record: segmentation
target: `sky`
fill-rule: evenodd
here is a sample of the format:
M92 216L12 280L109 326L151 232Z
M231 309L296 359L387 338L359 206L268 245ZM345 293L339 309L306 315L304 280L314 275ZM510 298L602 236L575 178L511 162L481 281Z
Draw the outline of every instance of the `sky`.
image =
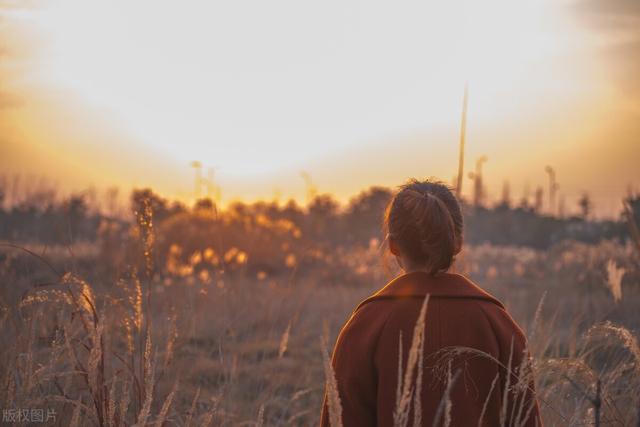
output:
M305 200L304 170L320 192L330 192L343 200L371 185L396 186L411 177L437 177L450 183L456 173L463 91L466 82L469 88L466 165L469 171L480 156L488 156L483 175L490 196L497 199L506 180L517 200L527 187L547 186L546 165L556 169L561 194L570 212L584 191L592 196L599 215L610 216L620 212L620 201L630 188L640 189L640 28L640 4L637 0L417 1L337 0L314 1L286 0L182 1L0 0L0 174L25 176L48 181L67 192L93 186L100 188L151 186L167 196L190 200L195 196L192 160L202 162L205 172L212 167L224 201L278 197ZM473 185L466 177L462 193L468 196Z

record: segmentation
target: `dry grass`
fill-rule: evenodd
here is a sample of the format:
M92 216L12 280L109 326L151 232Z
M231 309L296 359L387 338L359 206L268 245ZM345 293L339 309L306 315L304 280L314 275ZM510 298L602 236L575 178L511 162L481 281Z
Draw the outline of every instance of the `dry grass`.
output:
M327 349L326 337L323 335L321 338L321 349L323 357L323 362L325 378L326 401L329 415L329 422L331 426L338 427L342 427L342 408L335 373L332 368L330 358Z
M299 270L295 276L261 278L244 271L215 273L224 279L209 280L195 274L172 277L170 281L153 273L153 217L144 211L140 223L145 261L142 275L123 266L121 278L115 282L98 276L86 281L76 274L60 274L67 260L62 250L51 262L57 267L19 269L24 262L12 248L0 268L3 285L0 295L0 328L3 345L0 351L0 405L4 408L56 408L58 425L140 426L145 425L311 425L317 422L325 383L328 389L332 425L340 425L340 402L327 351L354 305L381 285L383 274L375 249L336 250L338 260L359 273L368 286L325 286L319 278ZM596 247L566 242L546 252L486 246L468 248L457 270L470 275L504 301L513 315L528 330L541 408L546 425L571 426L593 424L596 417L594 402L600 401L597 414L603 425L631 425L637 421L640 389L640 352L637 341L640 273L637 255L632 246L606 242ZM399 366L395 425L424 425L417 397L421 389L425 301L409 347L407 367ZM435 422L448 425L452 409L445 390ZM518 425L530 409L522 405L513 412L502 415L505 424ZM448 391L459 377L444 365ZM318 335L323 336L321 352L316 344ZM515 380L515 388L523 385L527 378ZM546 303L535 305L544 294ZM415 419L408 420L411 408ZM403 352L401 337L398 351Z
M408 424L412 401L413 399L414 426L420 425L422 418L422 413L420 404L421 400L422 383L423 375L423 356L425 327L426 314L428 305L429 297L427 296L423 303L414 328L411 344L408 355L407 365L403 372L400 357L398 372L398 389L397 400L395 404L394 417L394 427L404 427ZM402 338L400 335L399 353L402 354Z
M622 289L621 285L623 277L625 273L625 268L619 268L613 260L610 260L607 264L607 283L615 302L620 302L622 299Z

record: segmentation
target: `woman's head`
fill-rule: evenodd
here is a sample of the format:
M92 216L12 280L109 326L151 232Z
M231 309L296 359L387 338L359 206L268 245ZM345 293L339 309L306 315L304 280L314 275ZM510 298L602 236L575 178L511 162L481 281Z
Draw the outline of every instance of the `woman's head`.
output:
M461 251L463 223L461 208L456 198L449 188L441 182L433 180L419 181L414 179L402 185L387 207L384 222L384 226L391 252L400 259L405 270L409 267L423 269L432 274L446 271L452 266L455 256Z

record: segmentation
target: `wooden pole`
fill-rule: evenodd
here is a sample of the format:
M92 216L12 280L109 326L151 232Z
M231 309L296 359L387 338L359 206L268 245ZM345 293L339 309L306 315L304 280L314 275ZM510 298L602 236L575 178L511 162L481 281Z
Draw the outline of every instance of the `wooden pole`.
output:
M463 102L460 137L459 154L458 173L457 177L456 194L460 199L462 188L464 169L464 155L466 135L467 110L468 100L468 83L465 83Z

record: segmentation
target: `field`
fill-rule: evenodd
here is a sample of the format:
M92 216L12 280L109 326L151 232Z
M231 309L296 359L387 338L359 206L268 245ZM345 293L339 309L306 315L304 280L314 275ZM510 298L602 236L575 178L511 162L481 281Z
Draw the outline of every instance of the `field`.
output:
M306 237L326 230L327 224L317 220L298 223L238 210L219 213L205 203L192 212L155 216L152 202L141 198L134 221L103 220L96 239L67 244L3 243L0 249L1 301L0 400L5 421L17 413L6 411L41 409L51 425L301 425L315 425L318 421L325 382L322 337L332 346L337 333L357 303L386 283L397 272L383 253L375 228L369 239L331 244ZM640 416L640 350L635 333L640 329L640 256L631 239L602 240L595 244L563 240L543 249L485 244L468 244L454 266L503 301L529 337L542 413L547 425L569 426L586 425L636 425Z
M109 427L240 427L244 426L397 427L564 427L640 425L640 0L430 1L360 1L0 0L0 426ZM359 304L403 273L402 266L434 288L417 288L409 281L388 289L339 335ZM459 277L428 278L451 267L500 300L527 339L501 310ZM415 297L428 291L420 307ZM450 295L435 295L458 286Z

